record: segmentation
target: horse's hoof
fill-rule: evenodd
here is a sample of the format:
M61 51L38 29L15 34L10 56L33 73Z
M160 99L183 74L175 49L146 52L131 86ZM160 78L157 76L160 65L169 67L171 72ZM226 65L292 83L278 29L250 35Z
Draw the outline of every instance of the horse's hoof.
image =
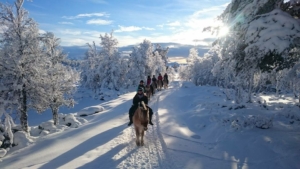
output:
M144 129L146 132L148 128L146 127Z

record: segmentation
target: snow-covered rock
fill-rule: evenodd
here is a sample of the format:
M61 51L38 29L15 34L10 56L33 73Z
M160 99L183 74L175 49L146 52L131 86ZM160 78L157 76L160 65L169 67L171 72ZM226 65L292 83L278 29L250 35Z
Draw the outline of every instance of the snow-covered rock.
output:
M77 113L78 116L85 116L101 112L105 110L104 107L100 106L90 106L92 107L87 107L83 109L78 112Z
M4 157L6 155L7 151L6 149L0 148L0 158Z
M77 119L74 115L75 114L59 114L60 124L63 124L72 128L78 128L82 123L78 120Z
M32 138L29 135L29 134L23 131L17 131L19 132L14 133L14 137L13 142L14 146L17 146L18 148L22 148L27 146L28 145L33 142Z

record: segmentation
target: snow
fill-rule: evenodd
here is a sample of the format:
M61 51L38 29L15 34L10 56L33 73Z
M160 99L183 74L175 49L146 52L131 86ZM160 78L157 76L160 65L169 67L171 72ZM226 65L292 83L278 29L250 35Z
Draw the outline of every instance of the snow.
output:
M149 106L154 110L153 121L154 125L150 126L145 136L145 146L139 148L135 144L135 135L133 125L128 127L128 112L135 92L124 94L110 100L99 103L88 99L77 101L82 109L73 112L65 114L61 110L59 115L60 123L66 127L56 127L51 124L51 120L40 124L48 133L28 137L21 132L15 138L21 147L16 146L6 153L5 149L0 149L0 156L4 156L0 164L0 169L24 168L28 169L69 168L91 169L98 168L112 169L117 168L131 168L184 169L200 169L204 168L215 169L225 168L238 169L247 169L251 168L260 169L268 168L277 169L295 169L300 168L300 149L299 145L300 137L300 120L299 107L294 104L298 101L288 94L277 98L271 94L256 95L253 99L255 103L245 103L237 106L232 100L227 100L223 90L217 87L205 86L195 86L191 83L176 79L169 84L169 88L158 92L150 99ZM65 126L68 122L76 126ZM38 126L31 126L31 131L35 128ZM267 125L267 129L259 128ZM62 118L66 119L63 124ZM85 116L80 116L84 112Z
M245 49L246 52L254 46L258 46L261 51L266 51L266 52L275 50L280 53L289 48L289 46L293 40L299 38L299 30L300 32L299 20L292 17L286 13L278 9L275 9L271 12L266 14L259 17L250 24L247 32L245 36L245 42L250 45Z

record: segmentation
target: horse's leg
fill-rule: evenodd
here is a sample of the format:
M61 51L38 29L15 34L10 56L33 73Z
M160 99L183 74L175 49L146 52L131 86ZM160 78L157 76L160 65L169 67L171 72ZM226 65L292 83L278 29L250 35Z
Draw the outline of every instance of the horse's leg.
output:
M141 132L141 146L144 146L144 128Z
M140 141L139 143L140 138L140 134L139 129L138 127L135 128L136 134L136 145L139 146L140 146Z

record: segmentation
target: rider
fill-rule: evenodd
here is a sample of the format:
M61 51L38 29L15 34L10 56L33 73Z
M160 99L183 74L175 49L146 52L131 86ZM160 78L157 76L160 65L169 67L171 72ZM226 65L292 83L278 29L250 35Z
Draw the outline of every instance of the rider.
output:
M158 80L159 82L160 80L161 84L163 79L161 73L159 73Z
M151 84L151 77L149 75L147 78L147 85L151 86L150 87L151 92L153 93L153 86Z
M145 85L150 85L151 83L151 77L149 75L147 78L147 84Z
M139 88L142 88L145 93L145 89L144 82L145 81L141 80L139 86L138 84L137 92Z
M165 73L164 78L167 82L168 85L169 80L168 82L168 77L167 73Z
M133 122L133 118L132 120L135 110L137 109L138 105L139 102L144 101L145 105L146 104L149 109L149 124L152 125L153 125L152 120L153 111L152 110L147 104L148 104L148 98L144 93L143 89L139 87L138 92L134 97L133 100L133 104L129 110L129 118L130 122L128 124L129 127Z
M154 83L156 88L157 88L157 83L156 82L157 80L154 74L152 78L152 83Z

